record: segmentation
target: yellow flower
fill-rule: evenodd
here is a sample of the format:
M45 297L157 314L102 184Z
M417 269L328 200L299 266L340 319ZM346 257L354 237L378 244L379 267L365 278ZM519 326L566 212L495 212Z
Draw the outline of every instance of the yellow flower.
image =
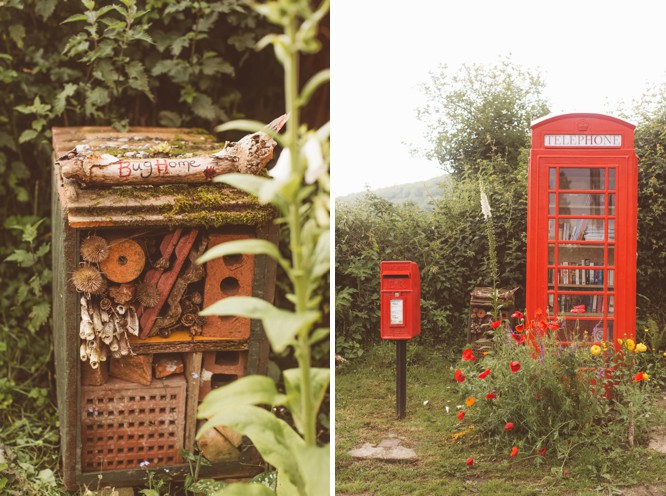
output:
M629 338L625 340L625 344L626 348L630 351L633 351L635 347L635 342L630 338Z
M470 397L466 399L466 405L469 407L473 406L474 402L475 404L476 398L474 397Z
M603 351L607 351L607 345L605 341L603 341L602 340L601 345L603 349Z
M649 376L648 374L644 372L643 375L643 380L648 381L649 381Z
M617 341L620 346L623 344L623 340L622 339L618 339Z
M663 356L666 358L666 352L664 352Z
M642 353L648 350L646 345L642 343L638 343L635 348L635 351L638 353Z
M597 356L595 355L599 355L601 352L601 347L597 345L593 345L590 349L591 354Z

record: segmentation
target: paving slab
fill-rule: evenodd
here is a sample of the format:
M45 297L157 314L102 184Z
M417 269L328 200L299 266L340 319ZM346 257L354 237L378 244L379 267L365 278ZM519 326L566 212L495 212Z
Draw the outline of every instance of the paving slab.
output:
M390 433L388 437L383 439L376 445L369 443L365 443L360 447L350 451L350 455L355 458L368 459L375 459L389 461L413 461L418 459L416 452L412 449L401 445L404 439Z

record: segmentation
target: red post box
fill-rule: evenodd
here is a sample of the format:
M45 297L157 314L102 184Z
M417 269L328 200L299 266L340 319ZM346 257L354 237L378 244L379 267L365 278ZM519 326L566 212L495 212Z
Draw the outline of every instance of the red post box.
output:
M419 270L416 262L406 261L382 261L380 265L381 285L381 299L380 303L381 317L381 338L391 340L408 340L420 334L421 327L420 300L421 295Z

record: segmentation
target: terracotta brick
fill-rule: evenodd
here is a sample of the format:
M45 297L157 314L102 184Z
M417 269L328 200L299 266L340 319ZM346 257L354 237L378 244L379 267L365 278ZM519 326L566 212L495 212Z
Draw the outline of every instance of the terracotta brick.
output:
M160 354L155 356L154 363L155 361L155 378L163 378L173 374L179 374L184 372L183 360L179 354Z
M146 385L150 385L152 381L152 369L153 355L137 355L133 356L129 356L118 359L111 358L110 371L111 376L131 382Z
M233 255L232 256L217 258L206 263L206 279L204 289L204 308L224 298L231 296L252 296L252 284L254 269L254 255ZM209 316L203 328L202 336L235 339L248 339L250 335L250 319L238 317L227 317ZM239 239L252 239L250 235L211 234L208 246L209 249L218 244Z
M246 375L247 369L248 351L238 351L236 352L205 352L203 358L203 364L200 381L199 398L200 402L213 388L226 384Z

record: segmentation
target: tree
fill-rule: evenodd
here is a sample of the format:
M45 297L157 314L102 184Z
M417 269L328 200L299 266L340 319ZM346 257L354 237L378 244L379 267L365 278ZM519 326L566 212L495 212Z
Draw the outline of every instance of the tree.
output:
M542 94L544 86L543 79L537 70L523 68L504 58L497 64L488 66L478 65L464 65L457 71L453 71L446 65L441 65L437 72L430 73L431 81L421 85L429 103L417 110L417 117L428 126L426 136L432 145L426 152L426 157L439 161L444 169L459 177L466 174L483 172L480 160L501 167L492 171L498 173L510 173L517 164L521 149L529 147L529 137L530 121L548 114L548 105Z

